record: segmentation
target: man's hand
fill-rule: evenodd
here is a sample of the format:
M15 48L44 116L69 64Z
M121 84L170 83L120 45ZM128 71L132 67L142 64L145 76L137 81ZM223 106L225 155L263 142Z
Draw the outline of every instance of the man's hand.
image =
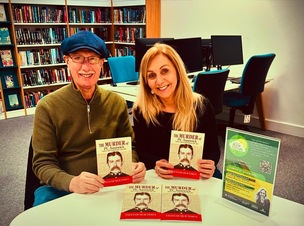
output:
M145 163L139 162L137 163L133 163L133 172L132 176L133 180L133 183L139 183L144 179L146 172L146 168L144 164Z
M97 175L90 173L86 172L82 172L79 176L75 176L71 181L69 187L70 192L79 193L81 194L94 193L99 191L99 189L104 187L104 179Z

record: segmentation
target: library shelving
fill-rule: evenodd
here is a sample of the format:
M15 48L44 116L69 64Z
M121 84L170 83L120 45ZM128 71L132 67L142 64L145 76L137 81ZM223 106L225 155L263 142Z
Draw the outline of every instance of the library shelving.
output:
M0 2L0 59L0 85L1 111L5 118L7 118L7 113L14 110L23 109L24 105L23 92L20 78L18 75L18 69L17 62L16 58L17 54L15 46L16 46L15 37L12 32L13 28L12 21L9 12L9 4L7 3Z
M136 37L160 37L160 0L92 0L88 1L78 0L43 0L0 0L0 29L4 27L9 34L11 43L0 44L0 51L6 56L11 55L13 64L9 66L0 65L1 78L0 83L0 96L3 113L0 112L0 118L15 117L16 113L8 114L16 112L21 115L32 114L39 99L51 92L69 83L71 79L60 50L60 45L63 39L81 30L90 30L96 34L104 40L111 56L134 55L134 41ZM111 79L108 66L106 61L98 84L110 83ZM15 87L6 88L6 79L12 78ZM7 19L1 22L1 5Z

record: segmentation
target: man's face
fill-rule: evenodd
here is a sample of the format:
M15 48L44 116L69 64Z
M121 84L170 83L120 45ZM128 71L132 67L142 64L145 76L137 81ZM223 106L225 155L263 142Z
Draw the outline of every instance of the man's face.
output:
M147 195L136 195L134 202L135 202L136 207L137 207L141 209L145 209L144 208L148 207L148 205L150 202L149 196Z
M186 197L184 196L174 196L173 200L173 204L176 206L174 207L180 210L184 210L188 208L188 205L189 203Z
M116 173L120 172L121 170L122 163L121 158L119 155L114 155L116 156L109 156L108 159L108 165L110 169L111 172Z
M190 161L192 158L192 152L190 148L180 148L179 156L180 162L181 163L184 165L190 165Z
M82 63L75 63L69 56L65 56L65 61L67 64L73 78L75 84L78 89L83 92L88 92L93 93L95 89L95 85L99 79L101 70L103 65L104 59L101 59L99 63L95 64L91 64L88 62L88 58L86 58L84 62ZM98 54L92 51L85 49L81 49L70 54L71 57L96 57L99 58Z

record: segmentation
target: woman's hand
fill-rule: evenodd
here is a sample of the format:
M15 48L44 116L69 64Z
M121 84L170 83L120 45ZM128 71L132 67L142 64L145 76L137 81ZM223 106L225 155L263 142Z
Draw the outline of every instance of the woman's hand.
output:
M168 163L168 161L164 159L160 159L162 160L157 161L155 167L155 171L158 175L159 176L165 179L172 179L173 177L173 170L171 170L175 167L172 164Z
M144 164L145 163L139 162L137 163L133 163L133 173L132 177L133 179L133 183L140 183L144 178L146 174L146 168Z
M212 177L215 171L215 165L213 160L211 160L199 159L198 162L198 167L199 167L198 171L199 171L202 178L206 178L207 179Z

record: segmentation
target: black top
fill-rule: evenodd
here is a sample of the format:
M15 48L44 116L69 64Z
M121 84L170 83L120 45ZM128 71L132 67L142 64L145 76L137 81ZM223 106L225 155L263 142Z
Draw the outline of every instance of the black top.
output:
M136 109L135 113L136 119L134 116L135 145L139 158L145 165L147 169L153 169L157 160L164 159L168 160L169 156L170 141L171 137L172 123L174 113L170 113L164 112L157 117L162 126L147 125L141 114L140 115L138 109ZM215 116L212 108L210 102L206 100L205 103L205 112L197 112L199 122L197 127L194 132L200 132L205 133L205 137L203 155L203 159L209 159L214 161L216 166L218 162L220 157L220 150L218 140Z

